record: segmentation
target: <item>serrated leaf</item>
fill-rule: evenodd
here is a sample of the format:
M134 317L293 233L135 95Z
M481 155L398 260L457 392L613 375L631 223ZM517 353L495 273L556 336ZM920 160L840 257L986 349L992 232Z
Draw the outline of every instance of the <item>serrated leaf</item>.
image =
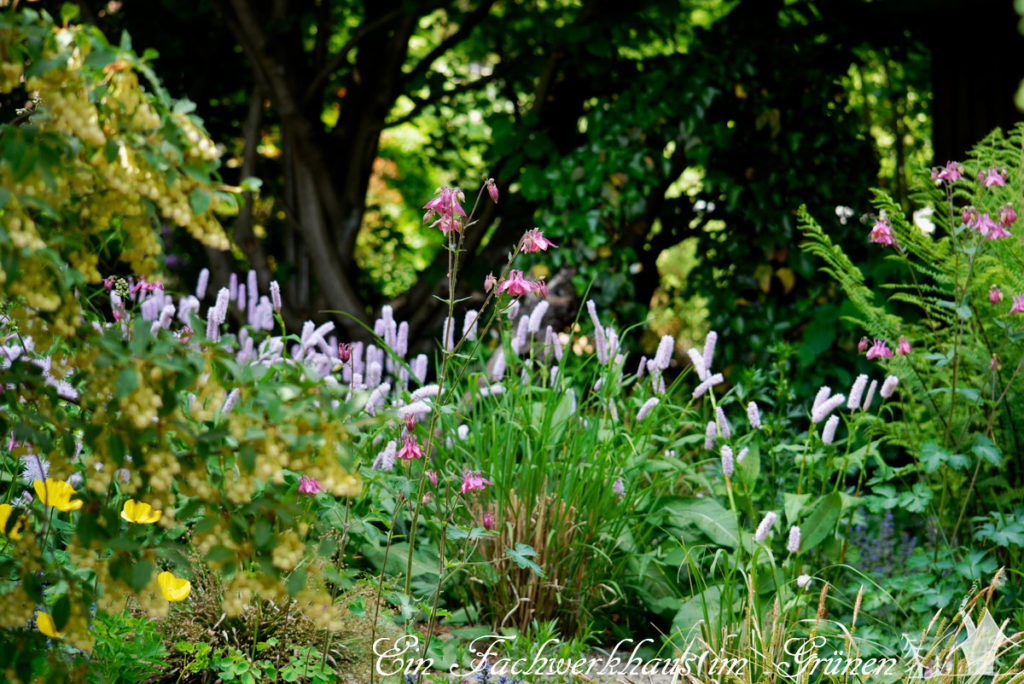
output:
M529 558L537 556L537 552L529 545L522 543L517 543L515 549L506 549L506 553L519 567L529 569L541 578L545 577L545 574L540 566Z
M981 434L975 436L975 443L971 451L978 457L997 467L1001 465L1002 461L1002 455L1000 450L991 439Z

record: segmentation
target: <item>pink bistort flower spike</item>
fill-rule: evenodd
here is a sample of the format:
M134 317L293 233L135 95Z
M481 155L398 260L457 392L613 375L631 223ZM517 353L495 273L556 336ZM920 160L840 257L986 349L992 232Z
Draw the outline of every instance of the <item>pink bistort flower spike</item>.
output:
M308 495L315 495L323 489L321 483L316 479L303 475L300 480L298 491L303 494Z
M493 484L492 482L482 477L482 472L478 471L475 473L466 469L464 472L462 485L459 493L464 494L471 491L483 491L487 485Z
M1013 303L1009 312L1009 313L1014 314L1024 314L1024 293L1014 295L1013 299Z
M769 533L777 518L777 514L773 512L768 512L759 524L755 534L755 541L760 542L766 541Z
M991 285L988 295L990 303L997 304L1002 298L1002 294L1000 289L995 285Z
M759 408L755 402L753 401L748 403L747 410L748 421L753 429L762 429L762 423Z
M725 478L731 478L734 472L734 455L732 449L727 445L723 445L721 452L722 471Z
M989 167L986 172L979 172L978 179L984 187L1001 186L1005 186L1007 178L1005 170L998 169L995 167Z
M899 337L898 344L896 353L900 355L907 355L912 352L912 348L907 338L905 337Z
M883 219L879 219L870 232L870 242L880 244L887 246L891 246L895 244L895 240L892 234L890 225Z
M801 540L801 529L797 526L792 526L789 532L789 536L787 546L787 550L791 553L795 553L799 551Z
M534 228L527 231L521 240L521 247L523 252L530 253L545 251L550 247L558 247L544 236L542 232L539 228Z

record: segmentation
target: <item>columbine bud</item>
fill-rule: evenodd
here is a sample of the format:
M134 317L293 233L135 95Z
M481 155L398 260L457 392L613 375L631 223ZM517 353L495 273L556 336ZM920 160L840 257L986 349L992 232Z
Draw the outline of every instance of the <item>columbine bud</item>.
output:
M493 178L487 180L487 189L490 197L495 204L497 204L499 199L499 192L495 182Z
M339 359L343 364L349 362L351 358L352 352L352 345L349 343L339 343L338 348Z

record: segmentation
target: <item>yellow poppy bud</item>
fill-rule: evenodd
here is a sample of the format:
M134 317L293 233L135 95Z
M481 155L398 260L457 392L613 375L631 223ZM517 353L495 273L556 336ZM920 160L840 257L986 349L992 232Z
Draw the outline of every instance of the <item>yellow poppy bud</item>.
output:
M64 636L66 632L58 632L56 628L55 623L51 615L43 612L37 612L36 624L40 632L49 637L56 638Z
M74 488L65 481L48 478L44 481L34 480L33 486L39 498L44 504L58 509L63 512L67 512L80 509L83 504L82 500L70 498L75 494Z
M162 592L165 599L172 602L181 601L189 596L191 589L191 585L189 581L185 579L176 577L169 571L160 572L157 578Z
M125 520L132 523L151 524L159 521L162 515L162 511L158 510L154 511L150 504L129 499L125 503L121 512L121 517Z

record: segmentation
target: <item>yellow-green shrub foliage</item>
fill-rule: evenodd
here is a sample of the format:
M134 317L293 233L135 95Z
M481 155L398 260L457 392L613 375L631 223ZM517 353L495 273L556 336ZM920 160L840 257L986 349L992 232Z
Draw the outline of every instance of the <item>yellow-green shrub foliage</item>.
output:
M0 671L9 679L32 677L32 660L46 645L50 624L36 614L49 614L61 641L88 650L93 610L122 610L130 597L153 615L166 614L170 605L156 577L164 569L188 580L185 559L190 546L228 581L223 607L229 615L244 609L252 593L277 601L295 599L325 628L337 627L337 612L305 544L315 533L316 517L296 497L297 473L317 478L332 497L355 496L362 485L342 464L348 451L346 406L337 384L327 384L301 364L282 357L268 364L238 362L228 334L219 342L141 318L123 280L116 284L126 306L119 322L107 322L88 301L108 298L96 265L120 260L137 281L159 282L162 258L156 226L173 224L214 249L230 246L213 210L232 211L236 197L219 182L217 149L185 103L172 100L126 41L113 48L94 27L57 25L47 14L24 9L0 15L0 89L6 98L24 98L27 107L0 125L0 339L3 383L0 391L0 625L18 648L0 651ZM55 507L54 495L23 473L46 465L49 482L72 480L76 493ZM129 497L162 512L158 520L137 523L120 514ZM238 404L225 412L225 398L238 388ZM66 662L52 655L51 668Z

